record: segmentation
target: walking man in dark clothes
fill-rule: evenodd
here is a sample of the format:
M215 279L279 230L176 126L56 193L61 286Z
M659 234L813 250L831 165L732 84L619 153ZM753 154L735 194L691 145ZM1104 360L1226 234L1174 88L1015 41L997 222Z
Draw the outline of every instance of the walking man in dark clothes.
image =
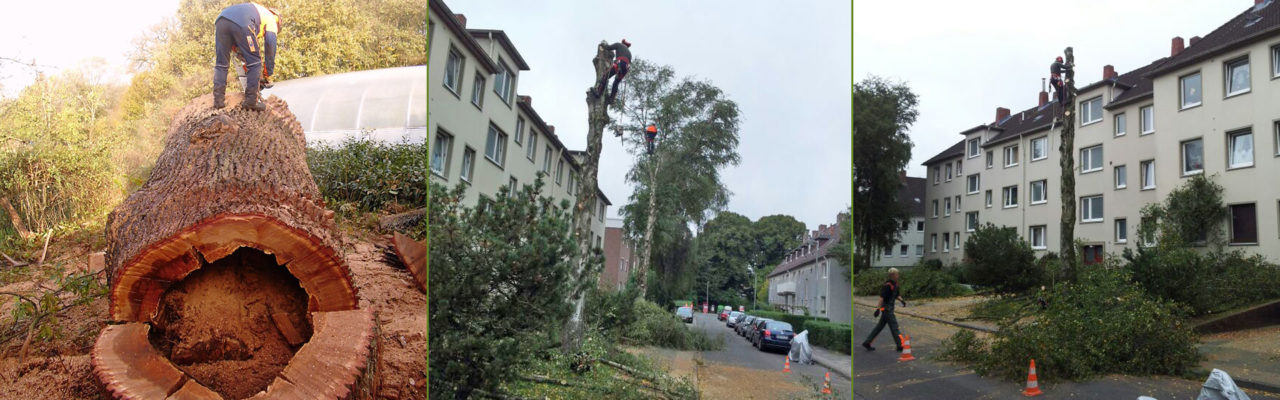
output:
M620 42L605 46L606 49L614 52L614 61L609 72L597 86L596 96L600 96L603 92L610 77L614 78L611 91L605 104L612 104L616 95L620 81L624 78L629 70L629 66L631 55L629 48L631 44L625 38Z
M871 343L887 324L888 325L898 352L903 351L899 327L894 311L894 300L901 301L902 305L906 306L905 300L900 295L898 282L899 272L896 268L889 268L888 273L888 279L881 288L880 301L874 314L880 318L878 323L861 345L868 351L875 351Z

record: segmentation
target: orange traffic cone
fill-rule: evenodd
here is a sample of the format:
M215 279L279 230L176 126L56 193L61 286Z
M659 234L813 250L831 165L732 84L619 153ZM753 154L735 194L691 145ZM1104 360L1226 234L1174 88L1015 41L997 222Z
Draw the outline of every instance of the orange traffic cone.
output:
M790 373L791 372L789 354L788 356L787 354L785 363L782 372Z
M1038 380L1034 360L1033 358L1030 363L1030 370L1028 376L1028 380L1026 385L1026 389L1022 392L1024 395L1029 397L1044 394L1038 387Z
M900 362L916 360L915 359L911 352L910 340L908 335L900 335L900 339L902 340L903 344L903 351L898 361Z
M830 388L830 373L829 371L825 373L824 380L823 388L821 392L823 394L832 394L832 392Z

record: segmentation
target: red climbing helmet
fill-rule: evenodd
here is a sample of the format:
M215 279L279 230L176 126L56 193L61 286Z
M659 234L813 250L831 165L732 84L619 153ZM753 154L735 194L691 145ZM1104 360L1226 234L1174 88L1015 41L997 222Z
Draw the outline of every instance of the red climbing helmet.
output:
M1056 61L1059 62L1063 62L1063 58L1061 56L1057 56L1059 57L1056 57Z
M625 39L622 39L621 43L628 47L628 49L631 45L631 43Z

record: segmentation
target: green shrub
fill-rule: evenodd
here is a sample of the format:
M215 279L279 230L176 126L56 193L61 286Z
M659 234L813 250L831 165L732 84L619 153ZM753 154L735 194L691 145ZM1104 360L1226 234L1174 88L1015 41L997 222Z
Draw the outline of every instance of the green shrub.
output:
M985 352L985 343L977 338L973 330L962 329L943 341L939 346L941 350L938 358L942 360L972 363L982 360Z
M1132 273L1132 280L1150 294L1186 305L1196 316L1233 309L1280 297L1280 267L1266 262L1260 255L1247 255L1240 251L1223 252L1217 251L1205 252L1194 248L1167 246L1153 248L1126 249L1123 257L1129 262L1127 267Z
M336 146L308 146L307 151L307 162L315 180L326 199L355 203L368 212L378 210L391 203L412 207L421 207L427 203L427 151L425 142L413 142L387 143L375 140L366 135L348 138Z
M1036 360L1039 377L1044 380L1072 380L1114 374L1144 375L1149 374L1181 375L1196 367L1200 359L1196 351L1196 335L1180 316L1184 311L1175 303L1153 297L1129 283L1129 272L1122 268L1099 267L1083 269L1077 283L1058 283L1047 297L1048 307L1032 321L1003 327L988 345L969 338L953 337L946 352L951 358L976 360L975 370L984 375L993 375L1011 380L1024 380L1030 358Z
M837 351L846 354L851 354L852 332L851 325L847 324L842 324L819 320L810 320L805 323L805 327L809 332L809 339L813 345L819 346L833 351Z
M997 227L989 222L970 235L965 244L965 253L967 257L966 276L969 283L990 287L1000 294L1011 294L1023 292L1033 287L1041 286L1045 281L1045 274L1041 265L1035 263L1034 253L1027 242L1022 240L1015 229L1010 227Z
M749 314L759 317L790 323L794 332L800 333L806 328L806 324L810 321L830 321L827 318L792 314L787 312L765 311L758 311Z
M900 294L906 299L918 299L956 296L970 293L970 291L960 284L953 272L954 268L943 269L940 263L923 263L914 267L901 269L899 281L901 285ZM857 273L853 278L854 294L864 296L878 296L883 283L887 280L887 269L873 269Z
M633 304L633 320L623 332L623 336L635 344L656 346L684 350L712 351L722 349L724 345L724 334L713 339L704 332L699 330L691 329L671 311L665 310L655 303L646 300L636 299Z

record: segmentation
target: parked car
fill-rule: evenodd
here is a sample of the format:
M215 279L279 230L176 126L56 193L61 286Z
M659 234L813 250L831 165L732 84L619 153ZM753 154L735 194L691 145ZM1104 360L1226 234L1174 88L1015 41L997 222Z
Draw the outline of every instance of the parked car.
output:
M718 317L717 317L719 321L726 321L728 316L731 312L727 309L722 309L718 315Z
M725 316L720 319L726 321L726 327L734 328L736 324L738 316L742 314L741 312L733 311L726 314L721 314Z
M761 351L765 351L771 348L790 351L791 345L791 340L794 334L792 325L786 322L780 321L769 320L760 325L760 329L753 344Z
M737 323L736 330L738 335L743 337L747 337L747 329L756 318L755 316L747 315L741 320Z
M763 318L758 318L753 321L747 330L747 337L748 341L754 345L763 328L766 323L774 320Z
M693 311L691 307L681 307L677 309L676 314L686 323L693 323Z

